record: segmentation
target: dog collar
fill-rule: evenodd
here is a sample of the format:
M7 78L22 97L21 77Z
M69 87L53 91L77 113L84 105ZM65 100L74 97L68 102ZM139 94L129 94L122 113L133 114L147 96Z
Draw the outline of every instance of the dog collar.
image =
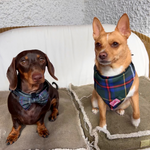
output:
M22 107L26 110L28 110L30 107L32 103L37 103L43 105L45 105L47 103L49 95L48 92L49 86L50 86L48 81L46 80L45 80L43 89L38 93L36 93L28 94L23 92L19 89L17 88L14 90L10 90L11 92L19 97L19 102Z
M131 63L126 70L122 73L116 76L109 77L101 75L98 71L95 64L94 69L94 87L97 92L102 98L104 101L112 110L116 108L123 102L129 91L131 87L135 77L135 68L132 62Z

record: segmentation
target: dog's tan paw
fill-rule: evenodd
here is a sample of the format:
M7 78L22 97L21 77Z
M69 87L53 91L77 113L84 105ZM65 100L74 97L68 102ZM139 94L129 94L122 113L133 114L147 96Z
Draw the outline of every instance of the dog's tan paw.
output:
M17 134L12 134L7 137L6 144L8 145L12 144L17 141L18 137L19 139L20 134L19 133Z
M49 132L45 126L44 123L42 124L39 122L37 122L37 131L39 135L40 136L44 138L47 138L49 134Z
M42 128L38 130L37 131L39 135L40 136L44 138L47 138L49 136L49 132L46 128L42 129Z
M117 113L122 116L123 114L124 116L125 110L119 109L115 111L117 112Z
M99 111L99 109L97 108L92 108L92 112L95 114L97 114Z
M132 124L137 128L139 126L140 122L140 118L138 119L134 119L132 116L131 118Z
M57 109L56 110L52 112L49 118L49 121L53 122L54 121L58 118L56 117L60 114L59 113Z
M16 142L20 135L20 132L21 126L19 126L18 129L15 129L13 126L12 130L7 138L6 143L7 145L14 144L12 143Z

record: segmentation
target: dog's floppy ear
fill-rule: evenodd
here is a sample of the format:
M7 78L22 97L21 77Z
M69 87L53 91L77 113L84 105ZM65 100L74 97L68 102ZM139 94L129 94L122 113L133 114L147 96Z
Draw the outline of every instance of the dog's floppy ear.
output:
M46 54L45 57L46 55L47 65L48 71L52 77L56 80L58 80L56 76L55 78L54 72L55 72L53 65L50 61L48 57L47 56Z
M115 30L120 32L121 34L127 38L129 37L131 33L129 19L127 14L125 14L127 13L123 14L121 18L119 20Z
M17 75L15 63L15 58L13 58L12 62L7 71L7 77L10 83L9 89L10 88L11 90L15 90L17 86Z
M103 27L98 18L94 17L93 22L93 37L95 41L98 37L99 37L101 33L105 32Z

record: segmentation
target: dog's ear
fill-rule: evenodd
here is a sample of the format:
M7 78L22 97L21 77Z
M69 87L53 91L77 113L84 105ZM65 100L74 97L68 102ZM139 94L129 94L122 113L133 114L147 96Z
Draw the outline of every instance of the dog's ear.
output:
M46 54L45 57L46 55L47 65L48 71L52 77L56 80L58 80L57 76L56 78L54 74L55 71L53 65L50 61L48 57L47 56Z
M101 34L105 32L103 27L98 18L94 17L93 22L93 37L95 41L100 35Z
M7 71L7 77L10 83L9 89L10 87L11 90L15 90L17 86L17 81L18 83L17 79L17 75L15 63L15 58L13 58L12 62Z
M130 27L129 18L127 14L123 14L121 18L119 20L115 30L120 32L121 34L127 38L130 36L131 32Z

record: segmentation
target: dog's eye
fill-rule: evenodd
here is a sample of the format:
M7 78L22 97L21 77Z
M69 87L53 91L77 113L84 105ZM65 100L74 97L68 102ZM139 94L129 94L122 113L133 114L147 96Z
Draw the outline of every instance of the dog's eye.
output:
M118 42L113 42L111 46L112 47L116 48L117 46L118 48L119 44Z
M45 59L41 57L40 56L39 60L41 63L45 62Z
M97 48L100 48L101 46L101 44L99 42L95 44L96 49Z
M22 64L23 66L27 64L29 62L26 60L21 60L20 64L21 62L21 66Z

